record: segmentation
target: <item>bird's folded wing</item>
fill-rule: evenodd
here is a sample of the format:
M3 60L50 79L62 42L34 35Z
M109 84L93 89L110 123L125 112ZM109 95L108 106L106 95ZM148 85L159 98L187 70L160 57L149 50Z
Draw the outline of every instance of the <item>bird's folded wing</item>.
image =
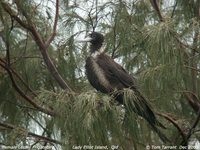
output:
M102 70L105 70L108 75L109 73L109 78L112 78L109 80L112 80L116 82L120 82L124 87L125 88L134 88L136 86L135 79L130 75L129 74L123 67L116 63L113 59L108 56L104 54L105 55L99 56L104 58L102 59L98 59L98 64L105 69Z

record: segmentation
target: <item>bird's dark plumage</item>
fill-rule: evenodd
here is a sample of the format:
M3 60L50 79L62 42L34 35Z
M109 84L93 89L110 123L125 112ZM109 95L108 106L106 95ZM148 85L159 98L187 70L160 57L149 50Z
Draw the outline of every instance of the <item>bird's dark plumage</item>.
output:
M133 108L132 105L128 107L133 109L131 110L133 111L142 117L147 120L152 127L158 134L163 141L165 141L168 139L158 130L157 126L161 126L162 128L162 123L159 123L150 106L145 98L140 92L136 86L135 80L123 67L118 64L110 57L104 53L101 49L104 39L103 35L97 32L93 32L88 36L90 37L88 41L91 43L90 48L91 55L87 58L85 67L86 69L86 74L89 81L92 86L97 90L103 93L106 93L112 95L120 104L124 104L126 109L126 105L124 103L124 97L123 92L120 92L121 91L126 88L133 90L138 99L138 101L133 101Z

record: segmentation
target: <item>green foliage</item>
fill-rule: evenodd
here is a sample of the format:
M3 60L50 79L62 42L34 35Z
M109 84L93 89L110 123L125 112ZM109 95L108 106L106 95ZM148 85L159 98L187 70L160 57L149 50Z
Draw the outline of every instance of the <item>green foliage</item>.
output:
M123 107L114 102L114 101L111 97L91 91L83 92L80 94L61 92L56 94L52 92L46 91L42 91L39 95L38 99L45 106L53 107L59 116L54 118L53 125L52 129L62 132L61 139L66 145L67 149L71 149L75 145L106 145L110 147L112 145L121 145L125 149L139 142L143 137L141 137L142 130L146 130L149 129L144 123L136 114L132 112L130 117L124 120L125 111ZM125 96L130 98L125 101L127 102L131 102L135 95L132 93ZM130 93L130 90L127 89L127 92ZM139 145L142 147L144 145ZM140 126L142 123L142 127ZM125 139L129 139L128 141Z
M42 55L38 42L31 32L5 11L2 2L6 3L24 23L33 25L43 41L47 41L52 34L55 16L55 2L50 0L24 1L20 0L11 2L3 0L0 4L0 122L9 123L15 126L14 130L0 126L0 144L15 145L19 144L30 145L45 145L45 141L36 141L29 138L28 131L63 142L62 149L70 149L76 145L105 145L109 147L113 145L119 145L121 149L143 149L148 144L158 145L162 144L157 135L151 129L146 121L132 112L126 119L124 106L119 105L110 96L96 92L88 82L85 76L84 66L85 60L89 54L87 50L88 46L76 42L76 38L83 37L90 31L94 29L105 34L105 51L138 79L138 87L148 100L155 112L167 115L181 128L184 135L186 135L196 117L197 110L194 109L199 105L200 87L200 54L200 22L199 15L200 2L196 0L185 1L181 0L173 0L168 3L163 0L159 1L159 6L163 21L159 20L158 13L149 1L141 0L130 1L126 0L108 1L96 1L60 0L58 21L56 35L50 45L45 51L49 54L51 60L60 74L73 91L64 91L50 73ZM167 129L161 131L172 140L171 145L181 144L182 138L177 128L164 117L157 116L162 123L166 125ZM9 73L9 68L16 84L25 95L29 97L40 107L55 112L55 116L47 115L27 101L16 89ZM125 93L128 103L133 99L137 102L136 94L126 88ZM198 124L191 138L199 140ZM54 145L59 148L59 144Z

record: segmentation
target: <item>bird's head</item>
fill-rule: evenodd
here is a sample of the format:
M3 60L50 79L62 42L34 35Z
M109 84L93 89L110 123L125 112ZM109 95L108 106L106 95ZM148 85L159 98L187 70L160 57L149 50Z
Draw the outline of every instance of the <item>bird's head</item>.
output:
M94 45L97 44L102 44L104 41L104 37L101 33L97 32L93 32L89 34L89 40L90 38L89 42Z
M93 32L89 33L87 37L84 39L79 41L84 42L90 42L91 46L90 44L90 49L91 53L96 52L94 51L99 51L104 41L104 37L101 33L97 32Z

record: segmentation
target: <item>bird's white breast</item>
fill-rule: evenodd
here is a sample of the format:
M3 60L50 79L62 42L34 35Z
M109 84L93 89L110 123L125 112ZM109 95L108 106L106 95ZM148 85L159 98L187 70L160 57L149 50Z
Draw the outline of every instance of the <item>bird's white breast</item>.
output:
M100 56L100 52L99 51L96 51L90 55L95 59L96 59L99 54Z
M101 67L100 67L96 61L96 60L98 56L98 54L94 57L92 56L91 60L92 64L92 68L95 74L100 82L100 84L103 84L101 85L108 89L111 89L109 81L106 79L104 72Z
M104 48L100 48L99 50L92 53L91 55L95 60L98 56L99 55L104 52Z

